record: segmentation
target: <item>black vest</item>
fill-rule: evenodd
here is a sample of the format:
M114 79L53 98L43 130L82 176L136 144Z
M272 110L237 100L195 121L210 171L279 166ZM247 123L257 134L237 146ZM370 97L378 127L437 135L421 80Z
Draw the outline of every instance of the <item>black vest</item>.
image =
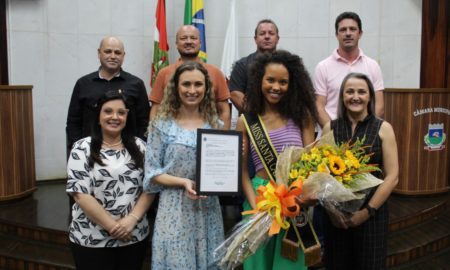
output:
M357 123L354 133L352 137L351 123L347 117L337 119L331 121L331 128L333 132L334 137L337 144L345 143L349 141L353 144L358 138L362 139L365 135L364 145L371 146L366 148L366 153L373 153L370 159L369 163L378 165L381 169L383 167L382 150L382 143L380 138L378 134L383 120L378 118L373 115L369 115L362 121ZM380 179L384 178L381 172L373 172L372 174Z

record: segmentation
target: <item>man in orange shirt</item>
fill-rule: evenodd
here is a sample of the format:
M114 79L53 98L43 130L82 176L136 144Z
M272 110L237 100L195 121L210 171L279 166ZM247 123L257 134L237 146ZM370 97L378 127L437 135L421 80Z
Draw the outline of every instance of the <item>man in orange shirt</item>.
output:
M202 63L200 58L198 56L200 49L200 34L197 28L192 25L183 25L178 29L176 36L176 46L180 56L176 63L168 66L159 71L152 88L151 94L149 99L152 103L150 114L150 119L154 119L164 95L164 90L171 76L177 67L186 61L196 61ZM207 70L214 89L217 110L220 118L224 123L224 129L229 129L230 125L230 107L228 101L230 94L224 75L218 68L211 64L203 63L204 66Z

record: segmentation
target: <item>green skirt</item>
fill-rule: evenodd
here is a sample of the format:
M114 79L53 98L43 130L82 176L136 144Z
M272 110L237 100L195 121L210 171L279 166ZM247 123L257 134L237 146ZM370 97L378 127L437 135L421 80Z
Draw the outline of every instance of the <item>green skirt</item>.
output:
M286 232L285 230L281 230L280 233L274 236L265 244L258 249L256 253L251 256L244 261L244 270L288 270L293 269L297 270L308 269L305 265L304 256L303 250L299 249L298 254L298 260L294 262L281 256L281 252L282 240ZM269 181L260 177L256 176L252 180L252 185L255 192L260 185L266 185ZM250 205L246 199L243 205L244 211L252 209Z

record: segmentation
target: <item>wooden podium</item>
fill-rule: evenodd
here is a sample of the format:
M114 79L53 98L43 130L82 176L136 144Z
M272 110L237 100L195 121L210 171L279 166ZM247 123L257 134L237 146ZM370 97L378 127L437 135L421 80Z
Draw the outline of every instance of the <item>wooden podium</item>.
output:
M32 85L12 86L0 85L0 202L10 200L17 199L31 194L36 188L34 141L33 122L32 91Z
M412 195L423 195L441 193L449 191L450 144L449 146L450 124L450 89L385 89L384 93L385 111L385 120L392 124L397 139L399 156L399 182L394 192L399 194Z

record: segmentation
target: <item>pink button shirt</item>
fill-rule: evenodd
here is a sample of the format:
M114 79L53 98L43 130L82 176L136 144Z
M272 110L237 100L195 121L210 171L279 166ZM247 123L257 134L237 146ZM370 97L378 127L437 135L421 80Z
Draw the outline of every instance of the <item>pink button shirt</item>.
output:
M358 57L353 62L349 62L338 54L336 49L330 56L319 63L315 69L314 84L315 90L317 95L326 96L327 98L325 109L332 120L337 118L337 109L340 87L342 82L346 75L352 72L356 72L366 74L373 83L375 91L380 91L384 90L384 84L380 67L377 62L364 54L361 49Z

